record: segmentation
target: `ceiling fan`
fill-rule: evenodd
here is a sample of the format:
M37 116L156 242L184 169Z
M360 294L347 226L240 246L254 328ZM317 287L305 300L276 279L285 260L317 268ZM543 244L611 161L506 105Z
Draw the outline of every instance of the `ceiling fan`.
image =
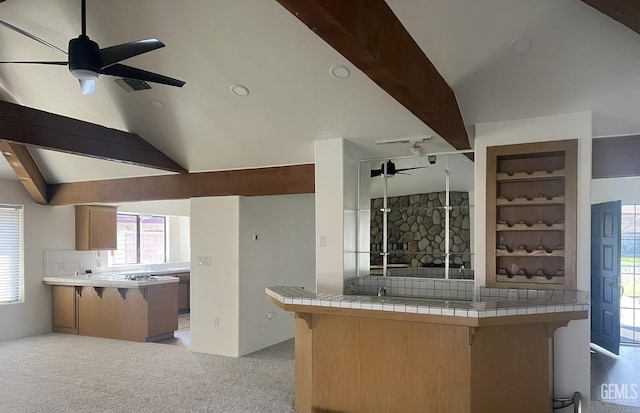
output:
M68 55L68 61L5 61L0 63L56 65L60 66L67 65L73 76L78 79L81 87L82 94L91 94L95 92L95 83L100 74L139 80L179 87L183 86L186 82L118 63L121 61L165 46L162 42L156 39L145 39L100 49L97 43L91 40L86 34L86 0L81 0L82 34L78 37L69 41L68 52L50 43L7 22L0 20L1 25L42 44Z
M389 159L386 164L387 169L386 174L387 177L391 177L397 174L403 174L404 170L405 171L426 168L429 166L422 166L407 168L396 168L395 164ZM384 166L382 163L380 168L371 170L371 177L383 176L385 175ZM435 160L432 162L435 163ZM431 164L431 158L430 161Z

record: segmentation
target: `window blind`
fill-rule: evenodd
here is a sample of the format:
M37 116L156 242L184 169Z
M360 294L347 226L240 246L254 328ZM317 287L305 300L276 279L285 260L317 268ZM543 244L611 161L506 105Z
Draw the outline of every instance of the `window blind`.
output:
M22 302L23 298L23 210L22 206L0 204L0 303Z

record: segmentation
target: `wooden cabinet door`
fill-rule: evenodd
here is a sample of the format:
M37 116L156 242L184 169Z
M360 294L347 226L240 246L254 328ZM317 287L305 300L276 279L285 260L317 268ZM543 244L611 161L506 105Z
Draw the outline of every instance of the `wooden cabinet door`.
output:
M113 250L117 249L117 207L108 206L79 205L75 207L76 235L76 250L80 251L97 250Z
M89 213L89 228L90 232L89 236L90 244L89 248L92 250L113 249L117 249L117 212L115 208L92 207Z
M67 333L77 333L78 329L77 322L77 300L75 287L71 286L52 286L52 328L54 332Z

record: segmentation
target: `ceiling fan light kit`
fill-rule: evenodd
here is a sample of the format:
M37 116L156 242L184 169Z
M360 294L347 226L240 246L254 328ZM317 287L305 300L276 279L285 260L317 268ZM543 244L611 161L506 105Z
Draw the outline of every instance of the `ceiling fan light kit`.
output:
M180 87L184 86L185 82L155 73L121 64L119 62L130 58L165 46L162 42L156 39L145 39L100 49L98 44L90 39L86 34L86 0L81 0L82 28L82 34L76 38L69 41L68 53L50 43L11 24L0 20L0 24L16 32L51 48L68 54L68 61L46 61L0 62L1 63L26 64L61 65L67 65L72 75L79 80L82 94L90 94L95 92L95 83L100 74L108 75Z

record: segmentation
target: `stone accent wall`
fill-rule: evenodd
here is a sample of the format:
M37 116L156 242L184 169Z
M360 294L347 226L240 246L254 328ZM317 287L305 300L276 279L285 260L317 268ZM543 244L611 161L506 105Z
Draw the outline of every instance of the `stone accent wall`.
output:
M444 266L445 236L445 191L432 193L408 195L388 198L387 205L390 210L387 217L389 250L388 264L406 264L412 267L433 267ZM468 192L450 192L451 209L450 214L450 253L470 254L470 235L469 198ZM382 251L383 227L382 198L371 199L371 252ZM470 256L453 255L449 265L470 267ZM371 253L371 265L382 265L382 256Z

